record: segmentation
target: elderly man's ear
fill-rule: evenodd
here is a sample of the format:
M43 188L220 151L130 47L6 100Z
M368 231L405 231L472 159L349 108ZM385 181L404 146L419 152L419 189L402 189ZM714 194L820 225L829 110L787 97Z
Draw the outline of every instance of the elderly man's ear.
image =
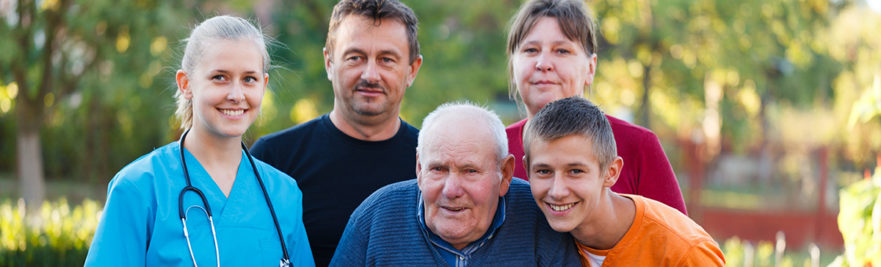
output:
M505 195L508 191L514 172L515 160L514 155L510 154L505 157L501 163L501 175L502 175L500 183L500 189L499 196L501 197Z
M419 157L420 156L418 152L416 154L416 173L417 183L420 183L421 181L420 177L421 175L421 168L422 168Z

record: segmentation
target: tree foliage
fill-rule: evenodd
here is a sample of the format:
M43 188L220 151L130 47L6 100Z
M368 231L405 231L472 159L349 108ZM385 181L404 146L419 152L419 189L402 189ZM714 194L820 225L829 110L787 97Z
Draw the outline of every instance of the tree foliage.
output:
M15 141L18 176L22 185L22 192L28 203L40 203L43 177L43 158L47 159L45 166L53 176L74 173L103 177L129 160L111 155L141 153L150 148L167 127L163 119L157 120L154 111L168 106L155 103L167 103L166 85L152 82L162 70L162 60L170 55L167 35L180 36L179 6L169 1L129 1L121 2L104 0L81 2L66 0L45 1L19 0L3 12L3 21L0 25L0 35L6 37L0 46L0 81L4 84L5 100L0 107L4 114L13 113L17 139L5 140L8 144Z
M660 136L677 171L687 164L678 158L678 141L698 136L715 143L716 153L758 154L761 149L802 144L831 146L836 159L852 163L840 164L855 170L869 165L881 146L881 123L878 118L853 110L853 102L870 90L881 73L881 46L876 35L881 25L879 15L849 1L795 0L762 1L686 0L599 0L587 2L596 16L602 36L596 82L587 95L610 113L653 129ZM103 183L119 168L152 149L176 139L178 132L173 116L173 73L178 67L182 41L194 23L216 14L228 13L254 19L278 42L270 51L276 67L270 74L270 91L264 100L261 117L245 138L248 143L260 136L301 123L331 110L333 94L323 66L322 52L333 1L183 1L149 0L124 1L20 0L0 13L0 46L0 172L11 172L14 167L15 137L32 122L41 138L45 169L49 177L66 177ZM405 1L420 18L419 38L425 63L401 105L403 119L418 126L424 116L442 102L466 99L491 106L509 123L523 116L507 97L505 42L508 21L523 1ZM864 122L848 127L848 119Z
M844 254L836 262L849 266L872 266L881 264L881 167L877 167L872 177L852 184L841 190L840 212L838 218L838 224L844 240L845 248Z

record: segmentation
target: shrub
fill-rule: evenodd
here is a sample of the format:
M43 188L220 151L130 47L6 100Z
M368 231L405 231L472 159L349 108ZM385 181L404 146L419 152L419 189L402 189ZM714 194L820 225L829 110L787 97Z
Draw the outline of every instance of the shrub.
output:
M90 200L85 200L82 204L71 209L65 198L54 202L45 202L39 210L39 214L28 215L22 200L14 204L7 199L0 204L0 266L82 266L99 219L101 208L97 202Z
M879 165L871 178L859 181L842 189L840 193L840 212L838 218L838 225L843 237L845 248L844 254L836 259L833 265L850 266L881 266L881 165Z

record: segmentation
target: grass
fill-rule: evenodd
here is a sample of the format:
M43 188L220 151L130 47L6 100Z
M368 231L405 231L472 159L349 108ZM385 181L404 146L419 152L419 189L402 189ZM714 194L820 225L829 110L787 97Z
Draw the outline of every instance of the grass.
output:
M731 266L811 266L812 261L817 261L818 266L826 266L833 262L843 252L839 250L816 248L819 257L815 258L811 255L810 247L799 250L785 249L782 253L779 264L776 258L775 243L768 241L763 241L756 243L752 243L747 241L743 241L736 237L725 240L717 240L721 247L726 258L726 265Z
M794 210L808 212L816 211L819 197L817 194L810 195L806 195L798 190L775 186L754 186L728 187L708 186L701 189L700 204L704 207L722 208L742 210ZM835 201L827 204L826 208L830 210L837 209L838 203ZM834 192L826 196L831 200L837 200L837 188ZM683 188L683 193L686 197L688 188Z
M45 199L50 200L67 199L71 204L76 205L87 199L95 200L99 202L103 203L106 197L107 184L94 184L77 181L65 180L65 178L56 178L45 181L46 191ZM0 200L5 199L16 199L21 198L19 182L12 174L6 173L0 173Z

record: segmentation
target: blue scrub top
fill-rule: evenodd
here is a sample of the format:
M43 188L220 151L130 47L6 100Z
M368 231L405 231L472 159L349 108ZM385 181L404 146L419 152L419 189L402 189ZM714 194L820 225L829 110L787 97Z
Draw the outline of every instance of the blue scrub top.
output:
M85 262L86 266L167 266L192 265L192 261L183 232L178 210L179 194L186 184L181 166L179 142L173 142L137 159L121 170L109 183L107 201ZM227 198L194 156L185 150L185 155L192 185L203 192L210 205L216 230L217 242L222 266L277 266L283 255L277 233L267 204L249 161L243 150L235 181ZM315 266L302 219L302 194L293 178L258 160L254 159L273 205L294 266ZM187 226L193 251L197 264L203 266L216 266L214 242L206 214L197 208L191 208L187 214ZM188 191L184 198L183 205L185 210L194 205L205 208L197 194Z

